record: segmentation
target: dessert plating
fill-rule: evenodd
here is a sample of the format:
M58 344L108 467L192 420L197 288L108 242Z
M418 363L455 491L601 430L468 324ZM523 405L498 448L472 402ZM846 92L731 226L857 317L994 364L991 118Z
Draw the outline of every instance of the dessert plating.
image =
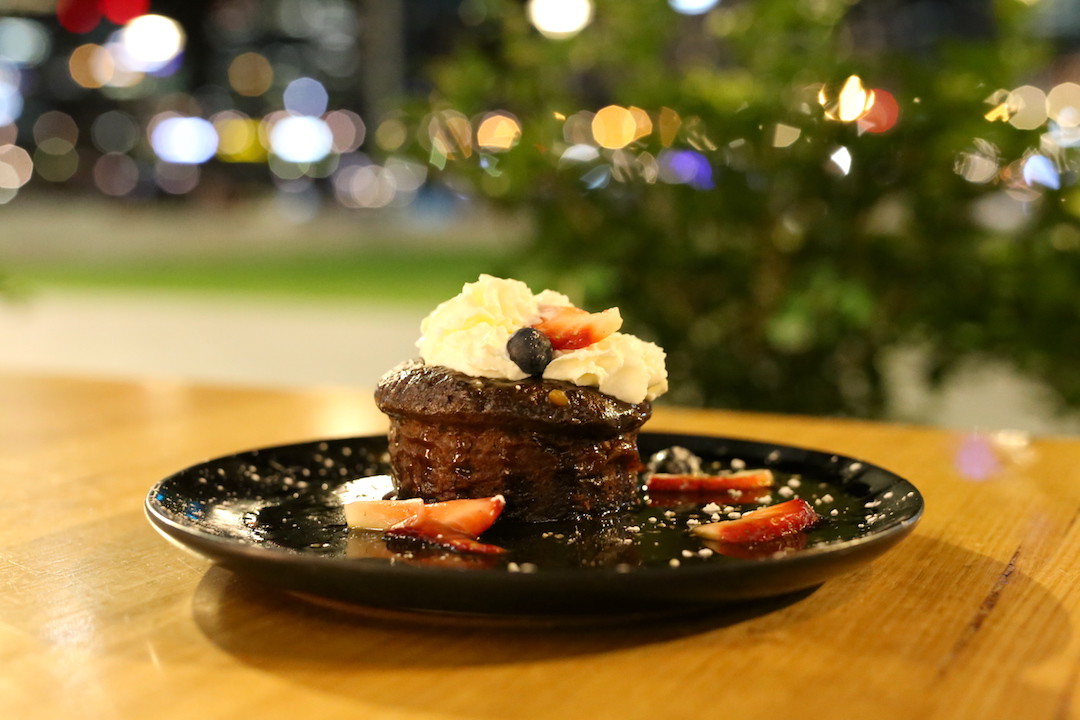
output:
M566 296L547 290L535 295L522 282L483 275L474 283L466 284L460 294L437 307L421 324L420 359L404 362L384 376L376 391L376 403L390 417L389 446L391 468L399 498L421 497L427 502L504 495L507 516L534 522L604 515L632 505L637 499L637 474L642 467L637 449L637 432L651 414L651 401L668 389L662 349L619 330L623 321L616 308L593 314L573 306Z

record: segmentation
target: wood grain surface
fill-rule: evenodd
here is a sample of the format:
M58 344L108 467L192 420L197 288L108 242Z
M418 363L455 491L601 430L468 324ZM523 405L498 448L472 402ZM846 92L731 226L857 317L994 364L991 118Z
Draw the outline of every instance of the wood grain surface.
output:
M382 432L386 426L366 391L331 389L288 391L196 386L162 380L128 381L0 374L0 717L7 718L408 718L740 718L1014 718L1056 720L1080 717L1080 522L1080 438L1029 438L1007 433L967 434L917 427L851 421L660 407L646 429L729 435L827 450L877 463L913 481L925 495L927 512L913 534L874 562L794 598L758 602L665 621L560 627L374 612L292 596L221 569L168 543L149 526L141 505L154 482L183 467L226 453L280 443Z

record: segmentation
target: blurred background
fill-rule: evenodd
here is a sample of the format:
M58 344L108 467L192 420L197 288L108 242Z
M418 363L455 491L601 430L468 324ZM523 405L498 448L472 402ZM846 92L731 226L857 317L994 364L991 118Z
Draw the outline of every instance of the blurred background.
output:
M362 0L0 0L0 369L187 378L271 386L373 385L384 370L412 355L421 317L483 271L565 291L590 310L619 305L629 330L666 347L673 389L664 402L755 410L910 421L984 432L1006 446L1027 434L1080 431L1080 328L1076 288L1080 272L1080 1L1068 0Z

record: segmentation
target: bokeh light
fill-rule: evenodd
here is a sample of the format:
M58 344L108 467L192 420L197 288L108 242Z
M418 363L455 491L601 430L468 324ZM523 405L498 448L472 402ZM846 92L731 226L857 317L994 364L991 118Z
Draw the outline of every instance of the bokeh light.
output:
M872 104L868 111L856 121L860 131L878 134L885 133L892 129L898 122L900 115L900 107L894 96L886 90L876 88L871 91L873 98Z
M35 142L40 145L51 140L60 140L73 148L78 141L79 131L76 121L69 114L59 111L53 110L44 112L35 120L32 131Z
M161 70L171 63L183 51L186 41L186 35L182 27L173 19L161 15L149 14L136 17L120 31L119 44L123 54L123 63L126 68L143 72L155 72Z
M78 152L63 140L54 137L48 139L36 148L33 155L33 163L35 171L44 181L56 183L62 183L71 179L78 170L80 161Z
M95 186L104 194L115 197L121 197L131 194L138 186L140 175L138 166L134 159L127 155L119 153L108 153L98 158L93 167L92 175Z
M721 0L668 0L670 7L678 13L688 15L695 15L704 14L718 5Z
M98 3L85 0L58 0L56 4L56 15L59 25L70 33L83 34L93 31L99 24L102 18Z
M333 134L329 126L319 118L307 116L287 116L274 121L269 133L270 150L280 159L290 163L312 163L317 162L328 156L333 151Z
M174 115L158 119L153 123L150 135L151 146L158 157L167 162L182 164L199 164L208 161L217 151L218 137L213 125L203 118Z
M404 145L408 138L408 130L405 124L401 121L395 118L391 118L383 121L377 126L375 133L375 141L377 146L384 151L392 152L398 150Z
M504 151L513 148L521 138L522 132L521 125L513 115L503 112L493 112L484 116L477 129L477 146L486 151Z
M159 161L154 168L154 183L163 191L172 195L182 195L192 192L198 185L202 171L198 165L190 164L181 164Z
M468 119L460 112L453 110L442 110L428 116L423 122L420 139L426 149L430 150L433 162L439 163L448 159L467 158L471 156L473 151L472 140L472 128Z
M562 153L560 157L560 165L567 163L580 163L582 164L591 163L599 159L599 150L591 144L579 143L567 147Z
M801 130L797 127L778 122L773 128L772 139L772 144L774 147L783 148L789 147L795 143L801 135Z
M844 146L840 146L830 154L827 168L837 173L842 176L846 176L851 173L853 158L850 150Z
M339 186L340 190L339 197L347 207L375 209L388 206L394 199L396 192L393 176L382 167L372 164L358 166L352 166L339 176L340 180Z
M974 150L960 153L954 166L955 171L967 181L977 184L989 183L997 177L1000 167L1000 154L997 148L987 141L976 138Z
M260 96L268 91L273 83L274 73L272 65L264 55L256 52L247 52L239 55L233 59L228 68L227 73L228 80L231 88L240 95L248 97Z
M675 184L686 184L700 190L706 190L714 188L713 170L707 158L701 153L694 150L665 150L657 157L658 169L658 179L666 183Z
M5 125L13 123L21 117L24 107L24 99L19 87L17 75L13 78L4 73L0 73L0 125Z
M349 110L335 110L330 112L323 118L330 129L333 137L333 152L341 154L355 151L363 144L366 137L366 125L358 114Z
M267 157L266 147L260 140L260 122L236 111L224 111L213 116L211 120L219 139L217 153L219 158L227 162L245 163L264 162Z
M610 105L599 110L593 118L591 126L593 136L597 144L602 148L615 149L624 147L635 140L637 126L634 116L627 108L615 105Z
M664 107L660 110L658 122L660 138L660 142L663 147L671 147L674 143L678 132L682 124L682 119L678 112L668 107Z
M847 78L838 93L823 84L819 90L818 101L824 110L826 117L839 122L855 122L867 114L873 105L875 95L873 90L868 90L864 87L861 79L856 74Z
M592 128L592 124L595 113L585 111L581 111L564 118L562 135L565 142L572 144L590 144L595 142Z
M99 8L106 19L117 25L124 25L144 14L148 13L150 4L149 0L98 0Z
M6 61L17 65L33 67L38 65L48 57L52 45L49 33L41 23L30 19L15 17L1 17L0 22L0 61Z
M540 33L549 39L565 39L577 35L591 22L593 14L593 5L591 0L529 0L527 9L529 20Z
M1052 161L1043 155L1033 154L1024 161L1022 175L1024 180L1029 186L1040 185L1049 189L1058 190L1061 186L1060 174Z
M32 156L34 169L38 176L49 182L64 182L71 178L79 167L79 157L75 147L79 137L79 129L74 119L66 113L54 110L43 113L34 123L32 133L37 146Z
M84 88L93 89L103 87L112 75L113 67L112 57L99 45L88 42L73 49L68 62L69 73L74 82ZM107 72L102 72L102 63L107 63Z
M1066 82L1055 86L1047 93L1046 102L1048 117L1060 126L1070 128L1080 127L1080 83Z
M33 161L29 154L22 148L15 145L7 144L0 147L0 188L8 190L17 190L29 182L33 173Z
M116 152L125 153L131 151L136 145L139 135L139 128L135 118L119 110L111 110L95 118L91 126L91 138L95 147L102 153Z
M325 114L328 104L328 92L321 82L309 77L302 77L290 82L285 89L283 95L283 101L285 109L293 114L317 117Z
M1047 109L1047 96L1041 89L1030 85L1025 85L1015 89L1010 93L1007 101L1011 112L1008 122L1018 129L1025 130L1035 129L1045 124L1048 118Z

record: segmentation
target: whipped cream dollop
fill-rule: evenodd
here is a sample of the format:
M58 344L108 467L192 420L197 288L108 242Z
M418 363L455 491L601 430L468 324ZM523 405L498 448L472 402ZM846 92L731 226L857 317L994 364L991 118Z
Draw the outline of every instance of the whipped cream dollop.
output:
M508 357L507 342L516 331L540 322L542 307L574 306L566 295L549 290L536 294L522 281L481 275L476 282L465 284L460 294L440 304L421 322L421 338L416 342L422 359L429 365L440 365L474 377L520 380L528 376ZM628 403L650 401L667 391L668 386L664 351L655 344L621 332L616 332L595 343L576 350L557 350L542 375L545 379L566 381L576 385L592 387Z

